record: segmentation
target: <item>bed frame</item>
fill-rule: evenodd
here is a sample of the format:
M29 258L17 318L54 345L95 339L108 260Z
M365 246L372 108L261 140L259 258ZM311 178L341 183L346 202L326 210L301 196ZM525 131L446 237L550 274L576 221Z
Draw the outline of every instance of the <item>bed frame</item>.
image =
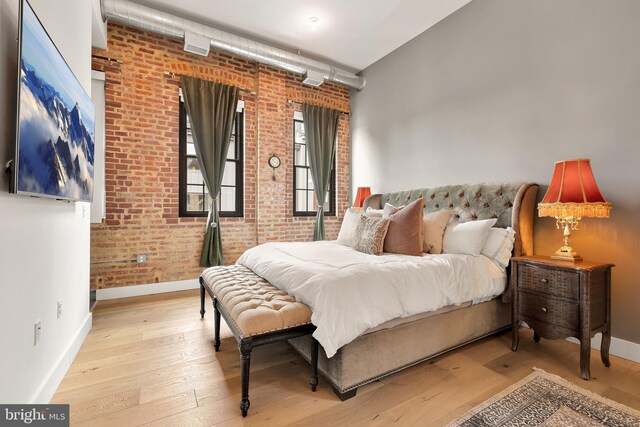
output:
M371 382L474 341L508 328L511 322L511 288L509 284L503 295L490 301L443 312L415 320L410 320L387 329L382 329L363 334L355 340L339 349L332 358L328 358L321 347L319 354L319 371L331 384L338 397L343 400L353 397L360 386ZM533 222L538 188L537 184L517 182L447 186L373 195L365 200L364 209L370 207L381 210L387 202L396 206L405 205L424 196L426 213L450 209L453 213L453 221L463 222L493 218L497 218L496 227L513 227L516 232L514 256L533 255ZM307 336L289 340L290 344L310 362L311 339Z

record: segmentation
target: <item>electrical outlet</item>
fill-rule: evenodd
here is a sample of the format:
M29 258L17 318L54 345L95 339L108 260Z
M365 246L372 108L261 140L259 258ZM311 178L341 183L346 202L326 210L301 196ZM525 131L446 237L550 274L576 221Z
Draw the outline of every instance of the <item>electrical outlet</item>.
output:
M37 345L41 338L42 326L41 320L40 319L35 322L34 327L34 346Z
M147 261L147 255L143 254L144 255L137 255L137 263L146 263Z
M62 316L62 300L58 300L57 303L57 319L60 319Z

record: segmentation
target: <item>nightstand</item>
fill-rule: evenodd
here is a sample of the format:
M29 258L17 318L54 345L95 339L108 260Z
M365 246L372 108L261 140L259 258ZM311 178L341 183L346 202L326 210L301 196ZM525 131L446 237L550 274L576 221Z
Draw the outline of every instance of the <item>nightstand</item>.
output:
M609 352L611 336L611 272L612 264L583 261L577 262L556 261L546 257L534 256L532 257L515 257L511 259L511 282L513 287L512 310L512 321L513 333L512 350L516 352L519 341L519 329L521 322L525 322L534 330L534 341L539 342L540 338L551 339L574 337L580 339L580 366L582 379L590 380L590 349L591 339L596 333L602 332L601 359L605 366L610 367Z

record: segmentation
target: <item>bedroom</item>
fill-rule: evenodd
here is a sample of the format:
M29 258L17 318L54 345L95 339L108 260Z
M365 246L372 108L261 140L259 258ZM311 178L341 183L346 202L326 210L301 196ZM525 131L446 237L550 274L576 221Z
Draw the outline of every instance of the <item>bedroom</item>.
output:
M238 87L243 127L235 130L240 173L230 205L243 216L221 216L222 246L226 264L234 263L247 249L270 241L312 241L316 210L306 202L294 216L294 169L296 133L295 123L305 103L339 110L333 192L325 216L325 238L334 240L359 187L369 187L376 194L460 184L532 182L540 186L537 203L546 194L555 161L589 157L601 194L613 205L609 219L584 219L572 234L572 245L585 259L614 265L611 272L611 368L602 366L597 341L591 356L592 381L581 380L579 347L573 341L544 339L536 345L531 332L521 328L520 349L511 352L511 333L498 334L363 386L352 399L340 401L322 374L315 394L307 387L309 364L284 342L257 347L251 364L249 423L300 423L388 421L406 413L405 422L425 419L434 426L448 422L530 374L535 366L636 410L640 408L640 320L637 309L640 302L635 276L639 232L637 166L640 155L638 30L635 25L640 9L636 1L519 1L401 2L396 9L359 2L340 8L337 2L304 3L310 7L258 7L255 2L217 2L217 16L197 1L180 6L164 1L145 1L144 5L307 56L367 78L361 91L338 82L325 81L317 88L303 84L301 75L211 49L206 57L184 51L184 41L114 21L102 27L99 1L65 0L65 8L34 0L32 7L85 90L92 92L92 70L104 73L106 140L105 219L91 220L100 207L79 202L70 204L8 193L10 176L3 174L0 194L2 297L2 343L0 403L71 403L72 423L174 423L200 420L202 424L240 423L240 360L231 331L223 327L221 352L213 353L213 308L207 295L205 321L200 321L198 283L205 216L184 216L181 189L187 189L181 174L180 79L182 75ZM2 63L0 117L3 165L12 158L16 136L16 69L19 0L0 1ZM550 257L562 242L553 218L539 217L534 208L533 253ZM34 346L34 322L42 320L41 340ZM93 288L99 300L93 313L87 306ZM145 254L145 262L102 263L136 258ZM268 162L273 154L281 160L278 168ZM149 380L155 375L167 375L167 382ZM318 14L315 31L308 19Z

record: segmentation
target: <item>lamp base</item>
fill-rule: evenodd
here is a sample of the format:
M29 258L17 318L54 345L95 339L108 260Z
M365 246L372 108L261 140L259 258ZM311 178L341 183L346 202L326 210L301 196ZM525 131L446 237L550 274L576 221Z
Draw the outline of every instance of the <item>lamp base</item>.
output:
M571 262L580 261L582 260L582 257L575 252L570 246L563 246L557 250L553 256L551 256L551 259Z

